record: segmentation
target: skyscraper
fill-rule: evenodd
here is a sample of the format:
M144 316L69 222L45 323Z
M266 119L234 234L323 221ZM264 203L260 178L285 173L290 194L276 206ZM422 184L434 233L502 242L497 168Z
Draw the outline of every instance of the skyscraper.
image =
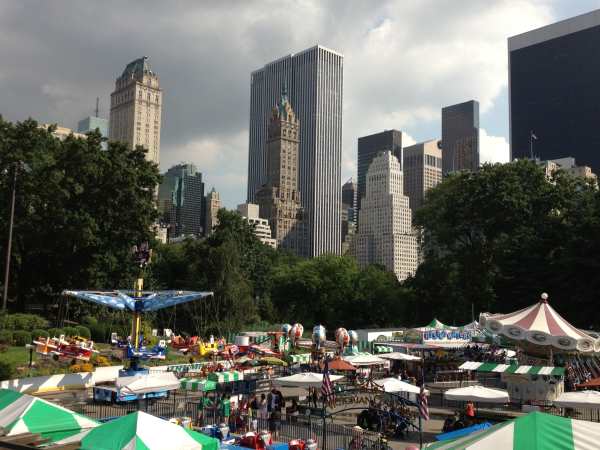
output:
M298 190L298 159L300 124L290 104L287 92L284 87L278 103L272 110L272 114L269 122L266 154L267 162L267 177L266 184L256 192L255 197L260 209L261 217L268 220L274 238L278 246L289 250L300 256L307 256L306 235L300 198Z
M550 160L562 157L566 154L575 158L578 164L589 166L596 172L600 172L600 91L597 83L600 78L600 61L597 57L600 51L600 9L508 38L509 74L510 135L511 158L529 158L531 154L543 160Z
M240 214L254 229L254 234L262 243L270 246L273 248L277 248L277 240L272 237L271 228L267 219L260 218L260 210L259 205L250 203L245 203L238 205L237 209Z
M159 77L149 68L148 57L144 56L128 64L120 77L116 78L115 89L111 94L109 133L110 140L125 142L134 147L140 145L147 149L147 159L159 165L160 157L160 140L162 97L162 91L159 86Z
M385 131L370 135L358 138L358 142L357 187L357 203L356 210L359 211L361 207L361 202L366 192L366 175L372 161L381 151L390 151L399 161L402 165L402 132L398 130L385 130Z
M221 207L220 197L218 192L213 187L210 192L206 195L205 202L205 227L204 229L205 235L211 234L215 226L217 226L219 222L218 219L218 212Z
M440 148L440 143L437 139L415 144L415 145L403 148L403 166L404 194L410 199L410 207L413 212L423 204L425 193L430 189L442 181L442 152Z
M289 99L301 124L299 139L298 185L301 196L307 232L307 247L309 256L315 256L328 252L339 254L340 252L341 159L343 78L343 55L318 45L298 53L285 56L251 73L250 122L248 180L248 201L254 202L257 192L267 181L267 169L266 146L271 108L276 104L283 86L287 86Z
M106 119L95 116L88 116L78 122L77 132L79 133L86 134L95 130L98 129L102 137L108 138L108 120ZM106 142L102 142L102 148L104 149L108 148Z
M355 230L356 220L356 184L351 177L342 187L342 206L341 215L342 253L344 254L349 250L350 242L349 242Z
M204 186L202 175L193 164L182 164L171 167L163 176L163 180L159 188L158 197L159 208L165 220L169 225L169 239L180 236L199 236L203 234L205 221Z
M466 170L477 171L479 167L479 104L476 100L471 100L466 102L442 108L442 150L443 174L445 175L454 171L461 171Z
M380 264L396 274L397 278L401 281L414 274L418 264L418 252L416 236L412 228L412 215L409 206L409 199L403 193L403 179L401 165L397 158L389 151L385 151L374 158L367 172L366 181L366 192L359 215L359 227L356 239L356 255L359 266L364 267L371 264Z

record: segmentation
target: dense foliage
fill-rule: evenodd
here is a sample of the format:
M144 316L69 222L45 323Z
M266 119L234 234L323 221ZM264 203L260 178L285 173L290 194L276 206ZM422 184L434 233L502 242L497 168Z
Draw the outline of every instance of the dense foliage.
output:
M9 291L12 309L24 309L34 305L45 310L56 301L61 291L66 288L93 288L130 286L134 270L129 253L132 245L153 238L151 228L157 214L153 204L154 190L160 179L157 166L145 159L145 152L142 148L130 149L121 143L110 143L106 151L101 150L101 136L97 133L90 133L87 139L77 139L71 136L62 142L32 120L14 124L0 119L0 247L0 269L3 274L8 231L9 201L13 185L13 172L17 170L16 206Z
M414 306L415 315L421 321L429 320L433 311L442 320L452 323L463 323L470 319L472 311L509 312L529 305L538 300L541 292L549 292L551 304L566 318L581 327L600 326L600 319L596 313L600 279L597 275L600 267L600 194L595 183L559 172L549 181L542 169L531 161L516 161L509 164L485 165L478 173L456 173L428 193L425 205L416 213L416 222L423 230L424 260L411 284L419 300Z

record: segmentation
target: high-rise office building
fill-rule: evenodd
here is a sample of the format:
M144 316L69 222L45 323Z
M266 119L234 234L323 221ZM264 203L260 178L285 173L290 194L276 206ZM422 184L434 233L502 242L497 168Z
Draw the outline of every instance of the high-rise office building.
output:
M237 209L240 214L254 229L254 234L262 243L270 246L273 248L277 248L277 240L272 237L271 228L267 219L260 218L260 210L259 205L250 203L245 203L238 205Z
M389 151L385 151L374 158L367 172L366 181L366 192L359 214L359 225L356 243L355 252L359 266L364 267L371 264L379 264L384 266L390 271L394 272L400 281L414 275L418 264L418 246L416 236L412 226L412 215L409 206L409 199L403 193L403 179L400 161Z
M480 156L479 141L479 104L476 100L471 100L466 102L442 108L442 153L443 175L456 171L477 171L479 167Z
M75 131L69 128L57 125L58 124L42 124L38 127L48 130L50 127L54 127L54 132L53 130L52 135L62 141L64 141L68 137L72 135L74 138L83 139L87 139L86 135Z
M600 171L600 91L597 86L600 75L600 60L596 57L600 51L600 9L508 38L509 74L510 135L511 159L535 157L544 160L559 158L566 154L573 156L579 164L589 166L596 172Z
M301 197L307 233L308 256L316 256L327 252L339 254L341 242L340 229L342 113L343 81L343 55L318 45L298 53L288 55L276 60L253 72L251 78L248 183L247 201L255 201L256 193L267 181L267 170L266 145L268 134L268 120L273 106L277 103L282 87L287 86L289 99L301 124L299 143L298 185Z
M366 175L372 161L381 151L390 151L399 161L402 165L402 132L398 130L385 130L385 131L370 135L358 138L358 146L357 153L358 157L357 172L357 201L356 210L359 211L361 207L361 202L366 192Z
M205 226L204 230L206 235L211 234L215 226L217 226L219 222L218 217L218 212L221 208L221 203L219 194L213 186L210 192L206 195L205 204Z
M109 130L109 140L125 142L134 147L139 145L148 150L147 159L159 165L160 157L160 140L162 97L163 93L159 86L159 78L150 68L148 57L144 56L128 64L120 77L116 79L115 89L111 94L111 100Z
M403 149L403 167L404 193L409 199L410 203L410 207L413 212L422 205L427 191L442 181L442 152L440 148L440 141L436 139L416 144Z
M98 129L100 133L103 138L108 138L108 120L106 119L95 116L88 116L78 122L77 132L82 134L86 134L95 130ZM102 142L102 148L105 149L107 148L107 142Z
M172 167L163 175L163 179L158 191L158 207L164 218L165 222L169 224L169 239L181 236L199 236L203 234L205 221L204 213L205 209L204 184L202 180L202 175L193 164L180 164Z
M277 246L291 251L297 255L302 256L308 256L306 235L298 185L298 162L300 123L289 101L287 92L284 87L277 105L272 109L272 114L269 120L268 135L266 146L267 170L267 177L266 184L256 192L255 198L260 210L261 217L268 220L272 232L272 236L277 242Z
M341 211L342 255L348 252L350 245L350 241L352 238L355 230L356 214L356 184L351 177L342 187L342 209Z

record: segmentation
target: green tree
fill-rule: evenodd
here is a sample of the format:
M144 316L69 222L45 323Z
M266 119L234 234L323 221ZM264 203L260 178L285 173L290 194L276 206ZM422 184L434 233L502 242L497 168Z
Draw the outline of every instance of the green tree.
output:
M19 169L11 274L10 295L20 309L34 303L44 305L54 302L64 288L113 288L130 286L136 269L131 262L130 249L133 244L153 239L151 227L157 216L154 206L154 190L160 179L157 166L147 161L143 148L130 149L124 144L111 142L105 152L101 148L101 136L97 133L90 133L87 139L78 139L71 136L64 141L55 138L49 130L41 129L33 119L14 124L0 119L0 173L9 173L18 165ZM8 223L8 201L1 201L0 206L0 250L4 255ZM0 177L0 198L8 199L12 188L9 177Z

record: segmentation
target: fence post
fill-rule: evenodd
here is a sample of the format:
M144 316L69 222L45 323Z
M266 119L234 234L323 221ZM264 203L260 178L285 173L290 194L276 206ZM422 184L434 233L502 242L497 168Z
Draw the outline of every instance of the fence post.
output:
M327 426L326 419L326 408L324 403L321 413L322 415L322 427L323 425L322 434L322 441L323 439L322 448L323 450L327 450L327 435L326 430Z

